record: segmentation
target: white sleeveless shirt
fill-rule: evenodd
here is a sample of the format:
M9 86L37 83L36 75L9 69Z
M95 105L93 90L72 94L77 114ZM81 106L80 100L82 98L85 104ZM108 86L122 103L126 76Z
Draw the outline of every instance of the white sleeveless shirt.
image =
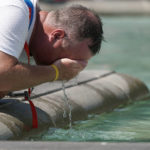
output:
M4 51L3 52L15 57L15 58L19 59L20 56L23 50L25 41L29 42L33 29L35 23L36 15L36 10L37 0L29 0L32 2L34 9L33 20L30 29L28 30L30 20L29 19L29 9L24 0L4 0L0 2L0 51Z

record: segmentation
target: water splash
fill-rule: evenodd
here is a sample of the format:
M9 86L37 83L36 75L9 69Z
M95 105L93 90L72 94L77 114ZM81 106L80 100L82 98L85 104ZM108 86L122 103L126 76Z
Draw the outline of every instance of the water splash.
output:
M62 88L64 95L64 101L67 106L69 109L69 115L68 113L69 119L69 126L71 130L72 127L72 107L69 101L69 99L66 92L65 87L65 81L62 81ZM76 79L74 81L74 85L78 85L78 77L77 76L73 79ZM65 109L64 108L63 118L67 118L67 113Z
M65 87L65 83L66 82L62 81L62 88L64 95L64 101L67 106L69 110L69 115L68 113L69 119L69 127L72 128L72 107L69 101L68 97L66 93ZM66 118L67 117L67 113L65 109L64 108L63 118Z

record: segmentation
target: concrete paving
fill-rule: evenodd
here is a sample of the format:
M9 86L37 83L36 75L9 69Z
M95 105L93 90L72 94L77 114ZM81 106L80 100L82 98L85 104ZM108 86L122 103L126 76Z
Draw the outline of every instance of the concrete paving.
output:
M76 1L71 1L66 3L56 4L52 4L41 2L39 3L41 8L41 9L49 11L57 9L60 9L66 6L68 6L74 4L82 4L82 5L92 9L96 11L98 13L102 15L150 15L150 1L146 0L137 0L139 1L131 0L120 0L122 1L114 0L107 1L105 0L99 0L95 1L91 0L92 1L82 0L78 1L74 0Z
M82 142L77 143L71 142L0 142L0 150L150 150L150 143L114 143L96 142L92 143L86 142L80 143Z

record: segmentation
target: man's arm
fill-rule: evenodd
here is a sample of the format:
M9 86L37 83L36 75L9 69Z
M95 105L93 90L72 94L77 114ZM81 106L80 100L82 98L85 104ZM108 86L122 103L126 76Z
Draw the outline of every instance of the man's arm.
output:
M53 81L55 77L55 69L50 66L35 66L19 63L17 59L16 58L5 53L0 51L0 91L12 91L25 89L45 82ZM58 67L60 75L59 76L59 80L68 80L72 78L78 74L86 65L86 62L80 61L72 60L65 58L66 59L61 59L55 62L54 64Z

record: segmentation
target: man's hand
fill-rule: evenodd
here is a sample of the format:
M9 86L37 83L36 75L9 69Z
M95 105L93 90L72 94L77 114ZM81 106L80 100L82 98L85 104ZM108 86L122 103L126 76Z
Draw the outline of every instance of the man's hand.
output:
M81 71L86 67L87 63L87 61L76 60L72 60L67 58L63 58L63 59L58 60L53 64L56 65L58 67L59 71L59 76L58 80L69 80L74 77Z

